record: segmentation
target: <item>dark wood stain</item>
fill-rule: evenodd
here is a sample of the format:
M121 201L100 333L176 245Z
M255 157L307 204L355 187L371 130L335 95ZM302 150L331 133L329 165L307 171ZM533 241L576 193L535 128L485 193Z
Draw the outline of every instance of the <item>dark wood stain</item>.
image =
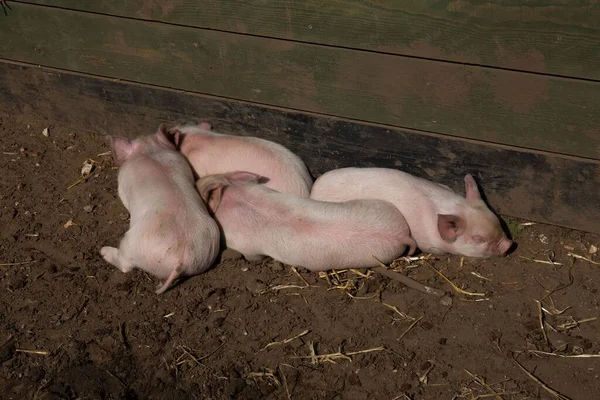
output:
M600 190L600 162L480 143L411 131L357 123L350 121L272 108L141 85L129 84L86 76L0 62L0 108L6 112L33 112L49 120L64 123L81 130L129 136L153 133L159 124L191 119L211 121L222 132L263 137L285 145L303 158L315 176L332 169L349 166L372 166L398 168L413 174L446 184L463 193L463 178L466 173L473 173L482 187L491 206L502 214L593 232L600 233Z

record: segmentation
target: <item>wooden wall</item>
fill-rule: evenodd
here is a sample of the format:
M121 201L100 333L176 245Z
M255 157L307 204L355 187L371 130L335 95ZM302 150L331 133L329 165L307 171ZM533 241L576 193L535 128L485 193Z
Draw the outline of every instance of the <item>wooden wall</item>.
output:
M339 138L326 137L304 156L328 153L329 161L307 160L317 175L323 165L387 165L385 157L397 159L394 164L422 176L456 185L464 171L477 174L493 206L505 214L600 232L600 150L600 5L597 1L555 0L457 1L259 0L133 0L129 1L35 0L12 2L8 17L0 15L0 58L5 59L6 87L0 89L0 102L13 102L13 108L35 103L34 111L50 109L25 96L27 82L16 83L17 76L43 86L54 79L50 67L64 73L81 73L103 82L105 94L110 85L102 77L149 85L147 95L159 96L157 90L175 90L215 97L225 107L263 107L267 114L279 113L300 115L309 113L319 127L331 127L338 118L348 120L355 137L325 129L318 134L336 134ZM148 113L148 107L131 110L136 101L126 99L128 90L110 86L115 92L101 103L121 104L122 114L104 120L137 120L131 113ZM291 137L284 128L273 137L293 148L305 146L306 137ZM190 97L181 95L177 101L193 116L227 121L226 116L189 110ZM440 149L456 148L456 143L470 143L463 159L447 158ZM371 139L362 145L366 154L375 151L380 155L365 162L352 148L366 136ZM105 129L104 122L81 116L87 107L74 103L82 120L89 120L88 129ZM532 189L541 199L529 200L526 191L509 189L511 180ZM103 92L89 90L81 81L70 89L97 98ZM13 62L44 66L44 73L8 65ZM236 129L267 135L247 120ZM398 132L409 132L403 148L393 144ZM156 119L183 113L158 112L144 115ZM47 100L69 105L68 93L55 89L64 98ZM70 122L69 112L55 107L54 114ZM337 155L322 147L338 140ZM172 105L155 103L151 108L173 110ZM497 155L507 151L516 156L504 158ZM424 143L440 147L428 151Z

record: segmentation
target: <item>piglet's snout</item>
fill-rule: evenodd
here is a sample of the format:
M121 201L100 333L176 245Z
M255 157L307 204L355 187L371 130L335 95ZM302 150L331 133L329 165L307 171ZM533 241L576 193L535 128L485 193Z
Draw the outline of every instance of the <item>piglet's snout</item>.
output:
M505 256L512 246L514 242L507 238L502 238L499 243L497 247L498 250L497 253L502 256L502 255Z

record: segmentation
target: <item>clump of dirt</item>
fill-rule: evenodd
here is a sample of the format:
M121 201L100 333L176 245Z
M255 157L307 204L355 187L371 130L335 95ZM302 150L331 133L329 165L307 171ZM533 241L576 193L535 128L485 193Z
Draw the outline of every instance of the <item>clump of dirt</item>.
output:
M568 356L600 354L598 335L600 261L594 246L600 246L599 236L555 227L507 221L520 248L505 259L475 260L451 256L398 260L393 266L424 284L453 293L452 306L366 270L319 274L286 266L271 260L256 265L241 259L226 259L202 275L187 280L161 296L154 295L155 279L138 270L126 275L104 262L98 254L101 245L116 245L128 227L128 215L117 196L116 172L103 137L51 125L47 137L41 133L50 123L27 116L0 116L2 181L0 197L0 384L4 398L70 399L81 398L140 399L144 398L261 399L382 399L492 398L513 399L553 397L543 385L573 399L589 398L600 391L600 359ZM81 170L86 160L94 167L87 179L82 179ZM432 267L469 294L457 293Z

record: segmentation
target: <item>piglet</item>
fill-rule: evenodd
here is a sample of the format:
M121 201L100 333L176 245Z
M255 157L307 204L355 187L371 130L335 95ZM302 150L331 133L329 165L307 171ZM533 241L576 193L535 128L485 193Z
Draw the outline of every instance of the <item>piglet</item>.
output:
M186 159L177 151L165 126L161 125L156 134L139 138L132 141L121 137L108 137L116 161L119 166L118 181L119 198L130 213L130 227L121 241L119 248L103 247L100 252L104 259L125 273L137 267L165 281L155 293L160 294L170 287L177 278L194 275L205 271L216 259L219 249L220 232L216 222L211 218L194 185L193 173Z
M286 264L304 267L312 271L353 267L373 267L379 265L373 256L384 262L388 262L402 255L409 246L411 255L417 245L410 236L410 231L401 213L390 203L378 200L356 200L340 203L319 202L281 193L264 186L264 178L250 172L238 171L230 173L207 176L197 182L198 191L221 226L227 247L242 253L249 261L259 261L266 255Z
M208 122L203 122L198 125L188 124L172 128L170 132L178 132L178 139L176 143L181 152L189 161L198 177L241 170L249 171L268 178L267 187L271 188L286 194L290 194L308 199L313 181L308 169L301 159L285 147L270 141L255 137L246 137L216 133L211 130L212 126Z
M476 183L471 175L465 175L466 199L458 195L448 187L419 178L398 170L382 168L344 168L325 173L316 180L312 189L311 198L319 201L342 202L354 199L381 199L394 204L406 218L413 237L422 251L437 254L449 253L473 257L486 258L507 253L513 242L507 238L502 229L499 221L482 200Z

